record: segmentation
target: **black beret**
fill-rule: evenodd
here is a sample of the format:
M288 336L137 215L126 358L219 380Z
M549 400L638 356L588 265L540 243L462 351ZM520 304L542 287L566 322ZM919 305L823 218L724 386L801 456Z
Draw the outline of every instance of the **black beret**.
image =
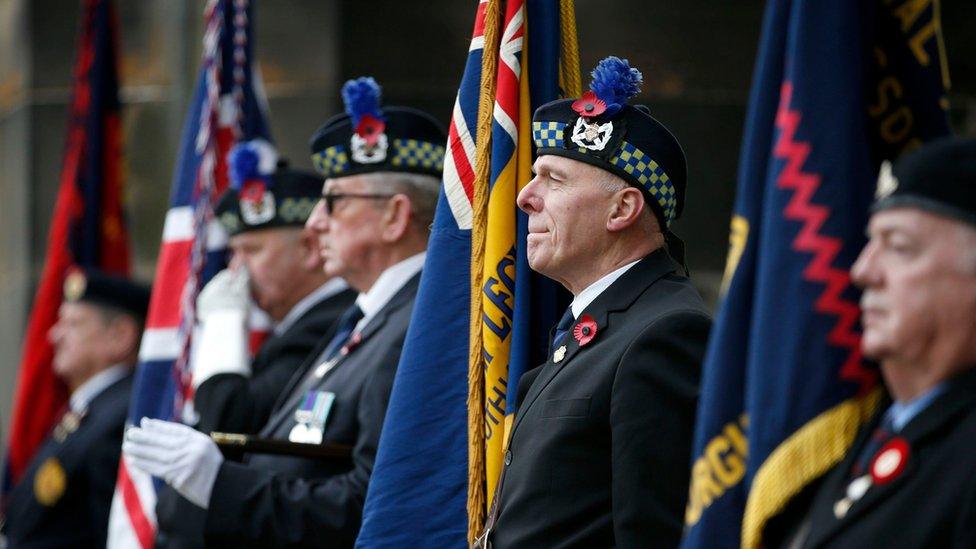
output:
M626 60L610 57L603 60L593 72L591 90L578 99L565 99L547 103L536 110L533 117L533 138L537 155L556 155L587 163L615 174L642 191L664 230L681 214L684 204L687 173L685 156L676 138L665 126L651 116L644 105L631 106L625 101L638 93L641 82L641 72L631 68Z
M899 207L911 207L926 210L936 214L955 218L976 225L976 139L969 138L947 137L929 143L899 159L893 166L888 162L883 163L877 186L876 201L872 207L872 212Z
M219 199L214 209L216 215L228 234L232 236L243 232L276 227L301 226L306 222L321 194L322 178L313 173L290 169L285 161L279 159L271 173L261 173L261 155L274 154L265 144L263 148L255 142L247 142L238 145L231 152L229 164L231 185Z
M342 90L346 112L331 118L312 135L310 146L313 164L318 172L327 178L340 177L380 171L404 172L430 175L439 179L442 175L447 135L436 120L428 114L408 107L380 106L380 88L372 78L360 78L346 82Z
M86 269L75 267L68 272L64 282L64 302L84 302L120 310L138 318L144 319L148 310L150 299L150 288L141 283L93 269Z

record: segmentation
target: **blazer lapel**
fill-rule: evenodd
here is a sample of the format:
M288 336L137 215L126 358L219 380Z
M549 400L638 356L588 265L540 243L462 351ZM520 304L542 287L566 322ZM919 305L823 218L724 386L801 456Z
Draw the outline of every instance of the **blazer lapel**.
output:
M261 432L261 436L266 437L270 436L276 431L292 416L294 405L302 395L296 393L313 368L321 364L322 355L331 337L321 343L312 354L313 359L307 360L303 366L290 380L287 390L283 392L269 422ZM390 315L404 306L410 303L414 296L419 282L420 272L411 278L369 322L360 333L360 344L366 341L386 323ZM350 351L349 355L341 355L336 358L336 364L318 380L309 385L309 389L320 387L354 353Z
M859 450L849 452L842 465L830 476L831 484L824 487L831 498L828 505L821 499L813 521L815 528L811 533L809 546L814 547L823 543L865 514L878 506L887 498L896 492L917 470L920 465L917 459L916 452L925 439L937 433L970 407L976 399L976 368L954 379L945 393L934 400L930 406L909 422L898 436L906 440L909 448L909 455L904 469L896 478L885 484L871 486L861 499L854 503L842 519L836 519L832 506L844 496L850 479L848 474L866 437L873 432L887 406L879 407L879 413L870 427L860 434L857 444L853 448Z
M611 285L588 306L584 309L564 340L566 349L563 359L556 363L551 356L526 394L524 402L519 404L519 409L512 430L513 435L526 412L550 383L582 350L573 333L574 328L584 315L590 315L597 324L597 337L610 326L608 320L610 313L628 309L638 297L660 278L676 270L676 266L666 251L660 249L651 253L635 265Z

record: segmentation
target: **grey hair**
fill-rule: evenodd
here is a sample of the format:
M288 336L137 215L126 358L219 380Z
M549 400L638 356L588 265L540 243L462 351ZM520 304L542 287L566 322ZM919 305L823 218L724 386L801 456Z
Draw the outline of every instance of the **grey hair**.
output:
M380 192L391 189L394 193L407 195L414 211L415 218L414 222L425 231L428 231L433 221L441 185L440 180L432 176L423 174L396 172L376 172L364 175L371 192Z

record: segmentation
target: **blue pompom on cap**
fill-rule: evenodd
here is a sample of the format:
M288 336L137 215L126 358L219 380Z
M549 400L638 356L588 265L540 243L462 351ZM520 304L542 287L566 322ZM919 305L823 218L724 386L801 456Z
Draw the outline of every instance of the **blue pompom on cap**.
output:
M627 103L628 99L634 97L641 91L642 75L640 71L630 66L628 60L612 56L601 60L591 73L592 77L590 88L606 105L605 115L612 116L619 112Z
M346 82L343 86L341 93L345 107L345 112L350 116L353 128L358 126L362 117L368 115L378 120L385 120L380 110L381 98L381 89L377 82L371 77L361 77Z
M249 142L242 142L235 146L229 154L230 180L230 187L238 191L246 181L256 178L260 176L259 170L260 158L258 147L255 143Z

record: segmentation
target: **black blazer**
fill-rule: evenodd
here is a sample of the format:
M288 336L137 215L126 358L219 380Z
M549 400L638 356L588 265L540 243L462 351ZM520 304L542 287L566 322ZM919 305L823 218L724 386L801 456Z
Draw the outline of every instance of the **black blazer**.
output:
M13 490L7 503L8 512L4 529L10 549L22 547L64 547L76 548L105 546L109 515L118 472L118 465L132 382L131 373L106 388L91 401L76 430L59 442L50 435L33 459L23 479ZM38 500L38 484L48 483L48 489L41 488L41 497L57 495L60 491L49 483L57 484L58 469L64 472L63 493L44 504Z
M311 353L324 341L329 341L336 320L355 301L357 293L348 289L317 302L303 314L283 333L269 337L262 345L252 362L252 374L250 378L237 374L218 374L203 382L196 391L194 406L200 417L196 428L204 432L218 431L240 433L256 433L267 423L275 403L281 396L289 382L310 358ZM164 485L159 492L156 508L157 524L156 546L162 549L202 548L205 511L183 498L174 490ZM241 454L227 452L228 459L241 460Z
M542 367L528 374L534 378L519 407L506 456L497 522L490 537L495 548L554 547L676 547L681 534L688 487L691 449L701 364L710 325L710 317L699 295L664 250L653 252L619 278L582 312L596 320L597 332L593 340L581 348L571 330L564 341L567 349L561 362L551 359Z
M904 470L888 484L871 487L839 520L834 513L834 504L843 497L850 479L849 472L864 443L875 428L887 406L880 406L875 418L862 432L844 460L825 476L806 515L808 530L802 547L859 548L875 547L894 548L976 548L976 368L951 380L948 389L908 423L899 434L909 444L909 455ZM787 546L793 536L771 541L768 547Z
M297 457L270 455L250 455L245 464L226 462L221 466L211 497L205 525L207 545L352 547L360 526L362 509L391 390L419 282L419 274L411 279L368 324L361 334L361 342L321 379L313 383L312 389L333 392L336 396L325 426L324 441L353 446L353 465ZM262 436L286 439L295 423L294 412L304 392L302 388L306 373L319 364L324 344L291 383L287 397L279 402L269 422L261 432Z
M357 293L347 289L316 303L302 315L283 334L270 336L262 345L252 362L252 374L250 378L237 374L219 374L203 382L197 389L194 401L195 409L200 417L197 428L204 432L219 431L241 433L256 433L267 423L275 403L280 397L289 382L311 353L327 336L338 318L356 299Z

